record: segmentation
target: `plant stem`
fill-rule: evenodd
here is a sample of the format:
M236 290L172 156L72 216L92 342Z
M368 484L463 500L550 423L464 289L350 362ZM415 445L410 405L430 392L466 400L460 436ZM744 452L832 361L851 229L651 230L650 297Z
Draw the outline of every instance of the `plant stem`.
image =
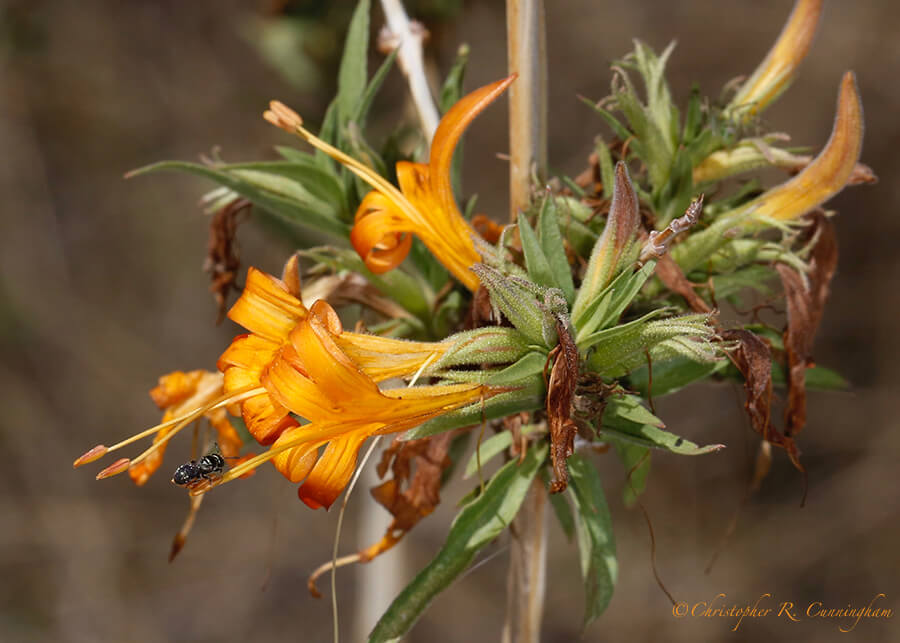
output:
M423 44L427 32L421 23L409 19L400 0L381 0L386 22L386 31L379 36L379 41L385 45L387 49L399 48L398 61L402 71L407 80L413 101L427 141L429 145L439 122L439 115L428 84L424 64Z
M511 85L509 93L510 159L510 176L511 220L515 221L518 211L526 209L531 199L531 185L532 171L536 170L539 176L543 176L546 169L547 149L547 104L546 44L543 0L507 0L507 45L509 74L518 73L518 80Z
M510 198L511 220L515 221L518 212L527 208L531 200L533 172L542 178L546 170L547 147L546 88L546 47L543 0L507 0L507 41L509 74L518 73L518 80L512 84L509 95L510 159ZM537 643L539 639L544 599L546 556L546 491L540 478L536 478L520 510L510 526L511 538L510 564L507 585L507 612L502 639L504 643Z
M539 475L534 480L522 505L511 525L510 563L507 580L507 614L502 637L502 643L535 643L539 642L545 589L546 547L546 514L547 492Z

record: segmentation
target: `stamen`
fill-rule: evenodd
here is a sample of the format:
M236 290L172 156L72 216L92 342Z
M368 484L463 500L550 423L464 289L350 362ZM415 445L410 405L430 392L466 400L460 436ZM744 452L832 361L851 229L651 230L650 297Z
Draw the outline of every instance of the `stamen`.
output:
M266 392L265 388L248 386L238 390L227 396L221 397L182 416L175 420L164 424L176 423L171 430L132 461L132 465L136 466L164 445L182 429L209 411L229 405Z
M437 358L438 354L437 352L432 352L426 360L422 364L413 376L408 384L407 388L413 387L416 383L418 379L428 366Z
M279 101L270 101L270 109L265 111L263 115L264 119L280 128L292 133L302 126L303 122L302 118L294 111Z
M215 487L240 477L247 472L272 459L279 454L302 444L315 442L318 446L347 431L346 427L342 424L333 424L315 427L310 423L301 427L309 431L301 431L298 436L277 447L273 447L266 451L253 457L228 471L222 478L214 482L211 486Z
M85 464L95 461L105 455L109 450L105 445L97 445L78 458L73 463L73 468L77 468Z
M97 474L96 479L99 480L114 476L128 470L131 464L131 460L127 458L122 458L103 470Z
M370 168L317 137L302 126L302 118L295 112L279 101L272 100L270 104L270 109L263 113L264 119L274 125L291 133L296 134L313 146L345 166L374 189L382 193L396 203L412 221L424 224L418 212L400 191L393 185Z

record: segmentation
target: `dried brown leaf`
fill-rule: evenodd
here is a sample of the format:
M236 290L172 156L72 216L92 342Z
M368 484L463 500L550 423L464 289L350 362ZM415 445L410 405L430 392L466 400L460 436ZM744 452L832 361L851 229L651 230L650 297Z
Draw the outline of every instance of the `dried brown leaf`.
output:
M805 370L813 364L811 357L814 339L829 293L829 286L837 266L838 250L834 228L821 212L810 214L813 223L806 232L807 241L814 240L806 278L791 267L781 264L776 267L781 278L787 303L787 325L783 334L788 373L788 403L785 412L785 435L792 436L800 432L806 423L806 405Z
M574 439L577 432L577 425L571 417L572 405L575 395L579 373L578 350L567 325L557 318L556 327L560 343L550 354L555 357L549 378L546 411L551 444L550 452L554 478L550 486L550 493L558 493L564 491L568 484L568 472L565 460L574 452Z
M773 396L771 371L772 357L769 346L760 338L750 331L740 329L722 331L721 335L724 340L730 342L737 342L737 348L730 353L730 357L745 379L746 409L753 429L765 440L784 449L797 469L805 474L805 470L799 461L799 452L793 438L779 431L771 422L771 407Z
M237 228L246 218L252 206L247 199L237 199L215 212L210 220L207 253L203 269L210 274L211 281L210 288L218 307L217 325L223 321L228 307L228 296L233 289L237 290L236 282L240 267L240 256L236 238Z
M689 281L680 267L669 254L665 254L658 259L656 267L656 274L664 285L671 291L681 296L685 299L692 310L699 313L710 313L713 309L695 292L693 283Z

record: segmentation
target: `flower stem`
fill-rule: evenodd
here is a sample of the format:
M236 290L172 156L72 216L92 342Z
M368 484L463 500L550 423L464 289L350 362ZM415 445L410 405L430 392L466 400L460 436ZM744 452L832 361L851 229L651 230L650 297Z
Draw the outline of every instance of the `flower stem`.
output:
M534 480L522 505L511 525L510 563L507 580L507 612L502 639L502 643L538 643L540 635L545 589L546 561L546 516L547 492L539 475Z
M511 85L509 94L510 160L510 198L511 220L515 221L519 211L526 209L531 201L533 173L540 177L545 176L547 151L547 97L546 44L543 0L507 0L507 42L509 74L518 73L518 80ZM507 612L502 639L504 643L535 643L539 641L544 599L546 556L546 491L541 480L536 477L519 512L509 528L512 535L507 587Z
M510 174L511 220L515 221L519 211L527 208L531 199L531 183L533 170L541 177L545 173L547 157L547 103L546 43L543 0L507 0L507 36L508 72L518 74L518 80L511 85L509 92Z

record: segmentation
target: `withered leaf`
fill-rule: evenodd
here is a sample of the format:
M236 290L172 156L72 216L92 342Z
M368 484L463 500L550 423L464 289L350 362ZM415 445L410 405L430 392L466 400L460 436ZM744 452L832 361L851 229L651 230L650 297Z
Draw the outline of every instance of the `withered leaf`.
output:
M709 313L713 309L695 292L693 283L689 281L680 267L669 254L663 254L657 261L656 274L664 285L671 291L679 295L685 299L692 310L699 313Z
M838 250L834 227L821 211L811 213L812 224L806 232L804 241L814 241L809 261L809 270L806 281L795 269L780 263L776 267L780 275L787 303L787 324L783 334L788 373L788 402L785 412L785 435L792 436L800 432L806 423L806 401L805 370L814 365L811 358L814 339L829 293L829 287L837 266Z
M726 341L734 341L738 343L738 347L730 353L730 357L744 378L746 398L745 406L753 429L765 440L784 449L797 469L805 474L805 470L799 461L799 452L793 438L779 431L771 422L771 406L773 397L771 372L772 358L769 346L758 336L748 330L738 329L722 331L721 336Z
M572 407L579 375L578 350L567 325L557 317L556 324L559 343L551 354L555 353L555 359L550 373L547 397L547 419L551 444L550 452L554 478L550 486L550 493L560 493L568 487L568 471L565 460L574 452L574 439L577 432L577 425L571 417Z
M207 253L203 269L210 274L211 283L210 288L218 307L217 326L224 320L227 309L227 299L232 289L237 289L236 282L240 267L240 259L236 236L238 225L245 220L252 206L247 199L236 199L215 212L210 220Z
M370 560L393 546L422 519L430 514L440 502L440 491L442 474L452 464L448 454L452 440L456 432L451 431L416 440L404 441L397 439L384 452L377 468L378 474L383 477L390 467L392 477L370 491L374 499L391 513L393 519L382 540L360 553L360 560L364 562Z

